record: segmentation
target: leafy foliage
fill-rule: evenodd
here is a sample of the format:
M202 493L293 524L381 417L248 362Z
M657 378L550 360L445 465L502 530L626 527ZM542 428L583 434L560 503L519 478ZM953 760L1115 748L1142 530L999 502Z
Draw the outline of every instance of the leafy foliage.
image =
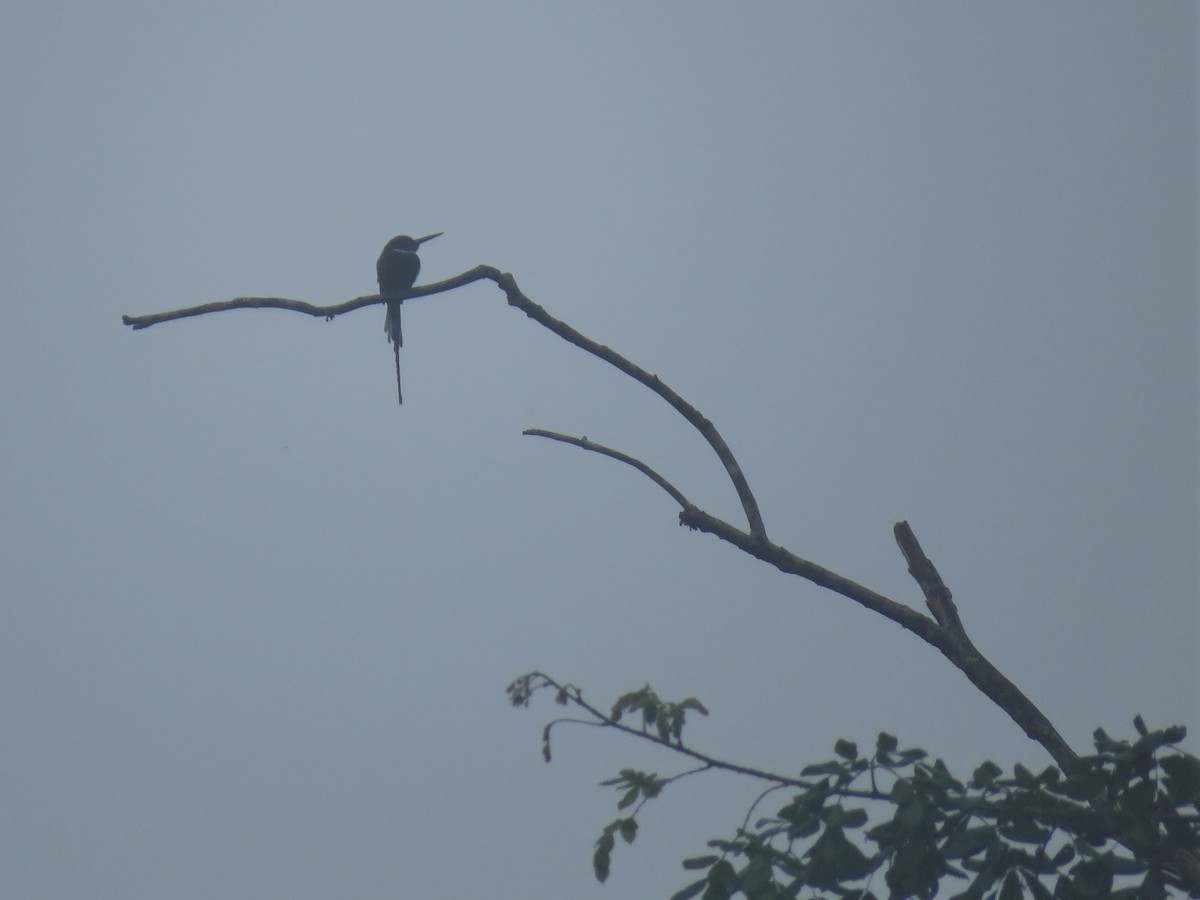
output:
M687 710L707 712L693 697L675 704L660 700L649 686L621 696L608 715L584 701L578 690L532 672L508 688L513 705L527 705L536 689L552 688L559 703L577 705L591 716L587 724L618 728L703 762L703 766L668 778L627 768L601 784L618 790L617 810L624 814L605 826L596 844L592 865L599 881L608 877L617 834L628 844L637 837L637 812L676 779L719 767L776 782L758 799L733 837L709 841L710 852L683 861L684 870L704 873L677 892L671 900L819 898L930 898L945 890L964 900L1163 898L1172 890L1200 898L1200 887L1179 872L1180 854L1200 854L1200 760L1175 747L1187 734L1181 726L1151 731L1138 716L1135 741L1114 740L1099 728L1094 735L1096 754L1079 758L1067 774L1052 766L1036 773L1017 763L1008 777L991 761L980 764L965 783L918 748L900 749L897 738L881 732L867 757L849 740L836 741L833 759L806 766L796 779L715 760L687 746L682 739ZM750 821L758 805L785 788L793 793L775 814ZM641 717L640 730L623 724L620 717L633 713ZM548 761L551 722L544 733Z
M881 733L871 757L860 757L849 742L838 741L836 759L804 768L803 775L818 776L776 813L739 830L732 839L710 841L716 855L705 877L674 895L681 900L704 891L704 898L746 897L761 900L790 897L875 897L880 869L887 896L929 898L946 888L962 898L1033 898L1165 897L1168 887L1185 891L1185 884L1169 870L1173 851L1200 851L1200 759L1170 748L1184 738L1184 728L1144 731L1135 743L1111 740L1101 729L1095 734L1096 754L1082 758L1068 777L1052 766L1036 774L1018 764L1007 779L993 762L980 765L966 784L956 779L940 760L929 763L922 750L896 750L895 738ZM859 801L869 804L878 824L864 830L871 814Z
M654 729L662 742L680 741L688 710L694 710L704 715L708 714L707 709L696 698L688 698L679 702L662 702L648 684L641 689L622 695L614 704L610 717L613 722L619 722L625 713L641 714L643 730Z

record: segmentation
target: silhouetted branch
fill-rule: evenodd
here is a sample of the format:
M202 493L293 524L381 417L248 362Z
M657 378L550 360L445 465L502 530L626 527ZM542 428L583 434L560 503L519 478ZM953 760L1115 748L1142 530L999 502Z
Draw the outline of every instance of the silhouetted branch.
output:
M649 373L606 346L597 343L551 315L521 292L512 275L487 265L480 265L457 276L432 284L414 288L398 296L411 299L448 291L484 279L490 280L503 290L509 303L560 337L603 360L646 386L665 400L696 428L710 445L725 468L742 504L752 534L762 540L766 539L765 527L755 498L741 469L727 444L712 423L655 375ZM382 295L365 295L335 306L319 307L308 303L280 298L242 298L162 313L139 316L122 316L123 323L137 330L162 322L210 313L242 308L279 308L330 319L341 314L384 302L389 297Z
M506 273L495 280L498 285L505 292L510 304L520 309L536 321L571 343L607 362L652 390L669 403L708 441L724 467L738 494L751 531L758 539L766 540L766 530L755 498L739 465L725 441L711 422L660 379L609 348L591 340L565 323L556 319L521 293L511 275Z
M781 785L797 787L810 787L809 782L768 771L725 761L690 748L679 742L664 739L652 732L629 726L606 714L582 698L581 692L572 685L563 685L544 673L535 670L517 680L528 682L530 693L542 687L552 688L559 694L560 702L569 702L584 710L594 718L593 722L562 718L548 724L546 731L556 722L581 724L614 729L636 738L644 740L703 763L705 769L714 768L749 776Z
M141 330L160 323L211 313L237 309L284 309L330 320L337 316L373 305L377 305L394 298L413 299L452 290L483 279L497 280L500 273L491 267L480 266L454 277L434 284L415 287L408 291L393 295L364 295L343 303L330 306L317 306L306 302L282 298L256 297L241 297L178 310L139 316L122 316L122 322L135 330Z
M936 648L983 693L1009 715L1029 737L1044 747L1064 771L1069 771L1077 755L1038 708L1005 676L967 640L963 640L952 631L914 610L799 556L779 545L758 539L695 507L689 507L680 512L679 521L686 526L712 534L784 572L797 575L843 596L891 620Z
M669 482L650 467L634 457L591 441L585 437L579 438L540 429L526 429L522 433L528 436L539 436L566 443L616 459L638 469L666 491L681 507L686 508L692 504Z
M961 640L970 643L949 590L932 562L924 552L906 520L894 524L894 536L908 565L908 570L923 591L928 608L941 626L947 629Z

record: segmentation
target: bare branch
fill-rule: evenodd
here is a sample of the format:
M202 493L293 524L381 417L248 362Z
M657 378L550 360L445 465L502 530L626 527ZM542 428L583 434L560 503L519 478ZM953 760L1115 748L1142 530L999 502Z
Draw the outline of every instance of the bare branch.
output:
M498 270L485 266L479 266L455 277L433 284L416 287L397 295L368 294L334 306L317 306L306 302L282 298L256 297L243 297L177 310L140 316L122 316L122 322L135 330L144 329L159 323L211 313L237 309L271 308L288 310L330 320L336 316L381 303L398 296L406 300L441 293L484 279L496 280L499 275Z
M539 679L543 684L564 692L568 700L587 712L595 719L594 723L581 722L580 724L593 724L599 727L608 727L689 757L703 763L705 768L715 768L749 776L782 785L797 787L810 787L806 782L772 772L725 761L692 749L682 744L663 739L653 733L629 726L607 715L596 707L584 700L579 689L568 685L563 685L544 673L536 670L523 677L530 679ZM569 719L558 719L559 722L578 721Z
M760 540L692 506L680 512L680 522L689 527L712 534L784 572L797 575L843 596L907 629L937 649L985 695L1004 711L1031 739L1040 744L1066 772L1078 757L1048 719L1018 688L967 640L912 609L803 558L781 546Z
M636 468L656 483L674 499L681 507L686 508L691 505L687 498L670 483L649 466L637 459L624 453L588 440L586 436L579 438L540 429L526 429L521 433L528 436L538 436L566 443L610 457Z
M752 534L762 541L766 539L765 527L755 498L739 465L725 441L712 423L655 375L650 374L613 350L592 340L551 315L521 292L512 275L486 265L479 266L444 281L411 289L400 296L407 300L444 292L484 279L493 281L506 295L508 303L524 312L531 318L564 339L603 360L646 386L665 400L701 433L721 461L739 497ZM335 316L368 306L383 303L388 297L381 295L365 295L335 306L319 307L304 302L277 298L242 298L162 313L139 316L123 316L123 323L137 330L162 322L237 308L279 308L331 319Z
M895 538L908 565L908 570L921 588L925 596L927 606L940 625L953 633L961 640L970 643L949 590L933 563L924 552L907 521L900 521L894 525Z
M659 395L687 420L708 442L723 465L738 494L752 534L761 540L766 540L766 530L755 498L739 465L728 446L713 424L658 377L646 371L606 346L596 343L565 323L555 318L520 292L512 276L506 273L495 281L508 297L508 302L559 336L603 360L641 383Z

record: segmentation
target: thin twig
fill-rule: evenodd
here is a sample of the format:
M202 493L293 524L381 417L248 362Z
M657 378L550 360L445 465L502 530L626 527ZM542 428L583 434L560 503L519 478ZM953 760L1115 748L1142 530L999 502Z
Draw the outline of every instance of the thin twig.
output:
M694 750L682 744L661 738L653 733L626 725L610 717L585 700L577 688L566 688L549 676L541 672L530 672L528 678L539 677L544 684L559 690L566 690L570 701L586 711L598 721L594 723L597 727L608 727L679 753L703 763L706 768L716 768L765 780L776 784L802 788L811 787L809 783L772 772L725 761ZM565 718L556 720L560 722L577 721Z
M683 509L691 505L685 496L668 481L645 463L627 454L589 440L585 437L580 438L540 429L525 429L522 434L528 436L538 436L566 443L616 459L633 467L645 474L671 496Z
M337 316L370 306L384 303L390 299L413 299L444 292L484 279L496 280L498 270L485 266L478 267L438 283L416 287L399 294L381 295L377 294L365 295L331 306L317 306L303 301L270 297L241 297L183 309L139 316L122 316L122 322L135 330L141 330L163 322L236 309L257 309L270 308L288 310L330 320Z

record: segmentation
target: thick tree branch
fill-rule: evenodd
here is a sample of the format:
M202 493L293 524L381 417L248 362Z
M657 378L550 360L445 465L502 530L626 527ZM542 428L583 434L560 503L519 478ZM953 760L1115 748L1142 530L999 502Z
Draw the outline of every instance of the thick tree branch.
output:
M797 575L843 596L907 629L937 649L985 695L1004 711L1032 739L1042 746L1064 771L1069 771L1077 755L1038 708L1005 676L968 641L963 641L950 630L912 609L794 554L785 548L768 541L760 541L693 506L680 512L680 522L689 527L712 534L784 572Z
M1039 709L972 644L963 627L949 591L906 522L896 523L895 534L912 572L926 594L935 621L906 606L797 555L783 547L743 531L693 505L647 465L634 458L591 441L540 430L526 430L525 434L547 437L607 455L633 466L659 484L683 507L678 518L684 526L710 533L788 574L794 574L841 595L905 628L937 649L983 693L1010 716L1030 738L1039 743L1066 772L1078 756Z

